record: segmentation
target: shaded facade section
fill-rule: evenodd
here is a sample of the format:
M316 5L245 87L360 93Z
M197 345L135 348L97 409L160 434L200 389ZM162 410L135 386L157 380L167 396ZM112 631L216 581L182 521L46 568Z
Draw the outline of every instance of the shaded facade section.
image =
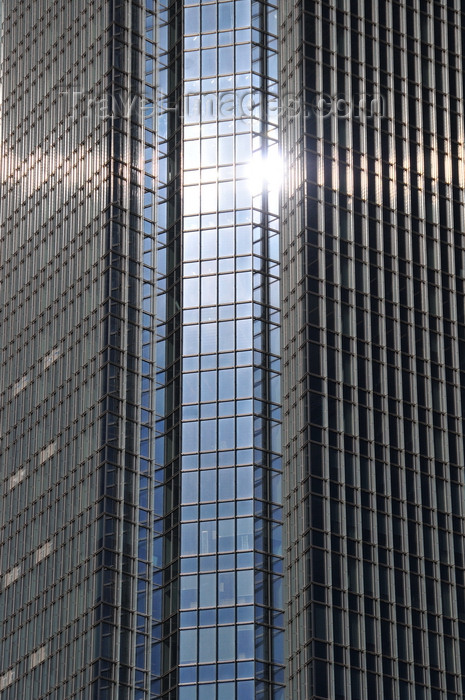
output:
M359 700L366 697L441 700L463 697L465 628L464 570L463 373L464 302L463 53L463 15L459 2L404 3L326 2L283 3L281 19L283 41L282 90L290 98L282 123L288 175L283 205L284 393L285 517L289 698Z
M118 98L142 90L145 15L133 3L3 3L2 199L5 215L2 225L2 444L2 585L0 596L3 614L0 684L4 697L109 698L148 698L149 690L152 510L151 399L143 399L153 374L150 337L143 331L156 325L141 312L151 291L143 284L142 252L144 127L140 114L129 115L115 109Z

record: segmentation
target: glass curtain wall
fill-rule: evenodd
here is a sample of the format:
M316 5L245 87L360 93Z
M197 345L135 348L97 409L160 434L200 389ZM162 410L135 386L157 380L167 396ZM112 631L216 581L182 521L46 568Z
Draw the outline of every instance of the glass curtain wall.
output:
M154 143L152 122L144 123L140 100L143 90L144 52L153 56L153 48L145 43L145 13L137 3L117 1L97 3L57 2L3 3L2 210L5 214L1 226L2 382L1 393L1 569L3 576L0 593L2 616L0 687L4 698L148 698L151 627L152 486L154 342L153 201L150 166L155 154L143 142Z
M464 209L463 144L464 112L463 5L455 0L383 2L337 0L282 4L283 88L291 93L282 127L288 174L283 201L284 396L286 485L287 609L289 669L288 698L457 700L464 695L464 643L465 635L463 414L464 382Z
M160 2L160 98L159 165L160 187L158 214L159 333L158 354L160 413L157 458L165 471L163 498L164 518L161 587L163 592L162 619L161 697L185 700L220 700L233 697L281 698L283 675L281 584L279 292L278 194L266 168L279 168L277 148L277 5L239 0L235 2Z
M1 482L1 591L0 691L5 700L21 697L90 698L95 662L99 655L97 607L102 592L95 549L102 546L99 515L101 426L101 373L104 230L109 179L107 123L89 120L88 102L106 92L108 4L3 2L2 119L0 266L2 323L1 344L1 433L0 456Z

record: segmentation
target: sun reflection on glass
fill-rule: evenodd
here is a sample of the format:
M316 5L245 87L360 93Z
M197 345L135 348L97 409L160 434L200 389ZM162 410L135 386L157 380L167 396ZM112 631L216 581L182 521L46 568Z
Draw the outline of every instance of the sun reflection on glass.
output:
M250 187L253 195L257 195L268 192L269 196L278 195L281 188L283 177L283 165L281 156L276 147L265 153L259 152L255 153L250 164Z

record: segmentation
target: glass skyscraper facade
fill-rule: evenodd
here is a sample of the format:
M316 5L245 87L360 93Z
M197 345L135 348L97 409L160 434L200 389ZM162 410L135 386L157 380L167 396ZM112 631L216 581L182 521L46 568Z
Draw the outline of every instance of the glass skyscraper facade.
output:
M53 698L221 700L232 697L273 699L284 697L281 528L279 227L276 183L277 145L278 27L277 4L242 0L234 2L29 1L3 1L1 139L2 144L1 303L1 607L2 615L0 685L1 698Z
M0 689L4 698L149 698L151 682L153 493L155 342L153 257L155 253L154 203L150 166L155 154L151 129L139 109L128 114L116 109L131 94L142 94L153 45L145 31L154 13L136 3L22 2L3 2L1 139L2 143L1 303L2 313L1 364L1 466L2 472L1 543L1 604L2 616Z
M465 383L464 310L464 5L456 0L385 2L331 0L282 4L282 131L286 173L282 215L284 489L289 699L379 700L457 700L465 695L464 480L463 404Z
M165 468L160 505L165 515L160 532L160 578L163 594L160 697L184 700L226 700L230 698L282 698L283 689L283 640L281 532L279 269L278 194L265 168L277 158L278 23L276 3L238 2L160 2L160 78L158 244L158 377L157 468Z
M183 700L458 700L465 695L464 461L465 319L465 97L465 9L461 0L300 0L0 0L0 139L1 143L0 238L0 692L2 699Z

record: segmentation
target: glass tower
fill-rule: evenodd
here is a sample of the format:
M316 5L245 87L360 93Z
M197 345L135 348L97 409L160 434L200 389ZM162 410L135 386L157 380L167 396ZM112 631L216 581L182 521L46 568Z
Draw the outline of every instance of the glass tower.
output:
M463 402L465 386L464 223L464 6L456 0L386 2L332 0L282 4L282 133L287 175L283 196L283 420L285 540L287 608L288 699L366 700L457 700L465 695L464 462Z
M151 166L155 154L152 133L140 110L123 110L129 94L143 94L154 45L146 29L154 19L150 9L131 2L17 2L3 1L1 138L2 206L0 275L2 326L1 349L1 609L2 613L0 689L4 698L149 698L151 638L154 441L155 336L153 263L155 252L154 203Z
M268 176L268 168L279 166L277 123L277 3L248 1L201 2L159 2L159 182L157 216L158 267L157 332L157 472L160 476L159 512L164 514L157 532L157 579L162 602L159 641L160 682L155 688L160 697L184 700L272 699L283 695L281 583L282 579L281 530L279 277L278 200L275 177Z
M277 123L278 47L277 3L251 0L208 2L105 0L83 3L76 0L4 1L2 31L0 301L2 332L0 343L1 584L0 691L5 700L24 698L139 700L157 697L173 700L279 699L283 697L280 415L280 322Z

